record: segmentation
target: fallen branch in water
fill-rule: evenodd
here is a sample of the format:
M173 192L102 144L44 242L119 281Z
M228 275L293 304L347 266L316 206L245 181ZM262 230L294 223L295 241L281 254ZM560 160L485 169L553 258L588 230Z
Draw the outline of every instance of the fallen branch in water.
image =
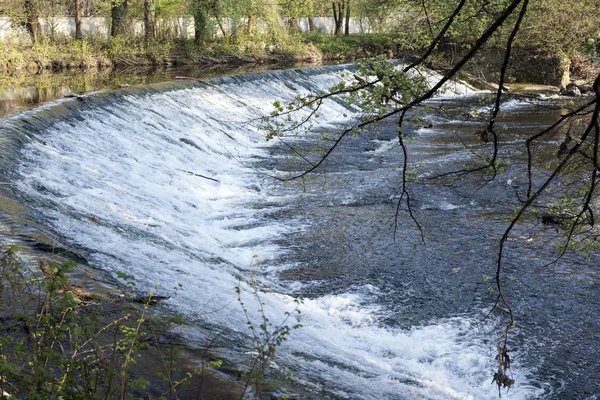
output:
M177 169L181 171L189 174L192 175L216 182L220 182L220 181L214 178L209 177L199 174L189 171L181 169Z
M140 295L133 297L129 297L124 295L114 294L110 294L109 297L110 301L114 303L138 303L148 305L156 305L160 301L164 301L170 299L170 296L161 296L152 294L146 295Z

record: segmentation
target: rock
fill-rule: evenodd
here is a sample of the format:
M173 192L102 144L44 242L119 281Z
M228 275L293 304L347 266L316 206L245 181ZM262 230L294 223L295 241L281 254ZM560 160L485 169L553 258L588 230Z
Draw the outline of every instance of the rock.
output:
M500 86L496 83L492 82L482 82L483 84L492 90L497 91L499 87ZM510 88L505 85L502 86L502 91L505 92L511 91L510 90Z
M580 90L575 83L570 83L565 87L567 88L561 88L560 94L564 96L574 97L578 97L582 95Z
M592 84L588 83L584 83L577 86L581 93L584 93L593 92L593 89Z
M568 220L573 218L574 217L568 215L568 214L563 213L559 214L552 214L548 213L541 216L541 220L542 224L549 225L559 225L563 223L568 222Z
M563 95L573 97L577 97L581 96L581 94L580 90L576 87L573 87L575 88L567 89Z

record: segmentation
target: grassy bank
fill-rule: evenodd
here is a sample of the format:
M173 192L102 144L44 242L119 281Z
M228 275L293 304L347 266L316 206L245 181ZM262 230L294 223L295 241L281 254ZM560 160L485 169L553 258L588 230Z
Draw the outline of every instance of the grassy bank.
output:
M203 66L219 64L228 65L253 64L280 64L284 63L333 61L349 61L384 54L392 57L414 49L406 47L406 39L394 34L357 34L346 36L336 36L320 34L300 34L284 36L275 41L265 37L258 36L216 41L200 47L190 40L154 41L144 43L143 39L123 36L112 38L108 41L96 41L92 40L44 41L32 45L26 40L0 42L0 72L11 74L18 72L38 73L42 71L50 71L106 69L125 66L187 66L192 65Z
M342 35L315 34L288 34L275 38L264 35L243 36L212 41L200 46L189 40L157 40L146 42L138 37L121 36L103 40L40 41L32 46L26 39L0 42L0 72L6 79L19 74L35 75L43 72L82 71L97 71L137 67L188 68L192 67L229 69L244 66L269 65L292 65L297 63L346 62L382 55L392 58L410 57L421 53L426 44L411 40L401 34L382 33ZM529 82L559 86L563 55L526 48L515 48L516 56L511 64L508 78L516 82ZM486 81L498 78L494 74L503 58L503 49L488 48L469 62L466 69L470 72L485 76ZM449 68L469 49L466 45L454 44L439 47L428 59L429 67L442 70ZM572 65L577 76L581 65L586 65L580 57L572 56ZM546 81L536 81L541 75Z
M201 47L189 40L156 41L146 42L139 38L123 36L112 38L108 41L69 40L65 41L43 41L32 45L26 40L5 41L0 43L0 73L11 74L16 72L39 73L43 71L86 70L100 70L126 66L187 66L191 65L206 66L218 64L227 65L258 64L277 64L304 61L319 62L323 56L312 44L303 42L299 37L292 36L273 42L269 42L260 37L244 40L217 41Z

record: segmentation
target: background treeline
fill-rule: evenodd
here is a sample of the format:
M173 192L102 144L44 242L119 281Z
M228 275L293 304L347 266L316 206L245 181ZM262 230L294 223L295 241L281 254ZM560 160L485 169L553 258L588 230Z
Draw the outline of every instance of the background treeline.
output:
M159 39L166 40L174 38L173 22L179 18L190 18L193 22L195 43L200 44L212 41L258 35L275 37L300 31L299 23L306 24L308 32L317 33L316 17L330 17L333 22L333 35L350 35L351 19L361 22L372 33L395 33L405 40L403 45L412 47L424 45L437 34L459 1L443 0L0 0L0 15L8 16L16 23L26 28L34 42L42 39L40 21L60 17L72 17L75 21L76 39L82 39L82 19L88 17L104 17L110 26L110 36L133 35L135 24L143 22L143 36L148 40ZM569 53L577 49L592 50L597 46L599 32L600 4L597 0L574 0L567 2L556 0L537 0L532 3L519 38L519 45ZM467 4L446 40L458 43L469 43L479 35L507 4L507 0L467 0ZM508 27L501 33L507 34Z
M508 4L507 0L126 0L0 0L0 72L25 71L32 72L95 68L104 69L115 66L164 65L188 65L204 67L218 65L276 64L325 59L332 61L357 59L382 54L392 57L401 57L421 52L438 34L449 20L459 2L466 2L451 28L437 46L437 50L431 58L434 67L449 65L453 58L465 53ZM600 40L600 0L532 0L514 45L523 50L524 57L534 57L539 54L551 63L560 58L560 65L582 65L588 68L589 60L597 58ZM484 47L502 52L517 15L512 15ZM471 72L489 79L486 62L491 58L483 53L475 62Z

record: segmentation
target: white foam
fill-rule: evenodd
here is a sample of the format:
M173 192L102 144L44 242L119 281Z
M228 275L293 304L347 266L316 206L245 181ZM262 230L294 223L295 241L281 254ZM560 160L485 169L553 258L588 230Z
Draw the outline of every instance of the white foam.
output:
M399 146L398 142L393 140L388 140L384 141L380 140L372 140L369 142L376 144L377 146L378 147L373 150L367 151L368 154L375 155L380 155L386 153L392 149L398 146ZM370 159L371 162L374 159Z
M182 283L184 290L175 293L169 304L186 312L198 312L203 320L246 333L245 317L236 301L235 287L241 275L242 297L254 321L260 317L247 279L250 267L256 274L259 286L281 287L261 275L271 276L288 265L283 258L288 250L276 244L280 237L306 228L300 222L270 218L271 213L286 208L292 193L253 171L254 161L269 158L262 134L250 120L270 112L274 99L291 99L298 94L287 81L268 75L256 79L153 94L128 96L107 106L81 112L81 118L57 123L43 134L44 143L33 141L24 149L18 188L36 200L47 202L39 208L50 220L50 225L76 245L88 249L92 265L110 271L123 271L136 277L140 288L147 290L158 284L165 292ZM489 384L493 362L481 335L467 318L450 318L406 331L382 326L381 317L387 312L377 305L378 289L373 287L363 287L306 301L302 306L304 328L296 331L279 356L303 379L320 382L342 397L371 399L394 398L467 399L496 398L497 394ZM293 298L281 293L259 292L271 321L277 321L294 308ZM298 74L295 86L324 90L338 80L337 73L327 71L309 76ZM323 105L320 128L343 123L349 110L330 100ZM515 399L527 398L534 389L519 383L512 393ZM525 373L516 370L517 382L526 382Z

